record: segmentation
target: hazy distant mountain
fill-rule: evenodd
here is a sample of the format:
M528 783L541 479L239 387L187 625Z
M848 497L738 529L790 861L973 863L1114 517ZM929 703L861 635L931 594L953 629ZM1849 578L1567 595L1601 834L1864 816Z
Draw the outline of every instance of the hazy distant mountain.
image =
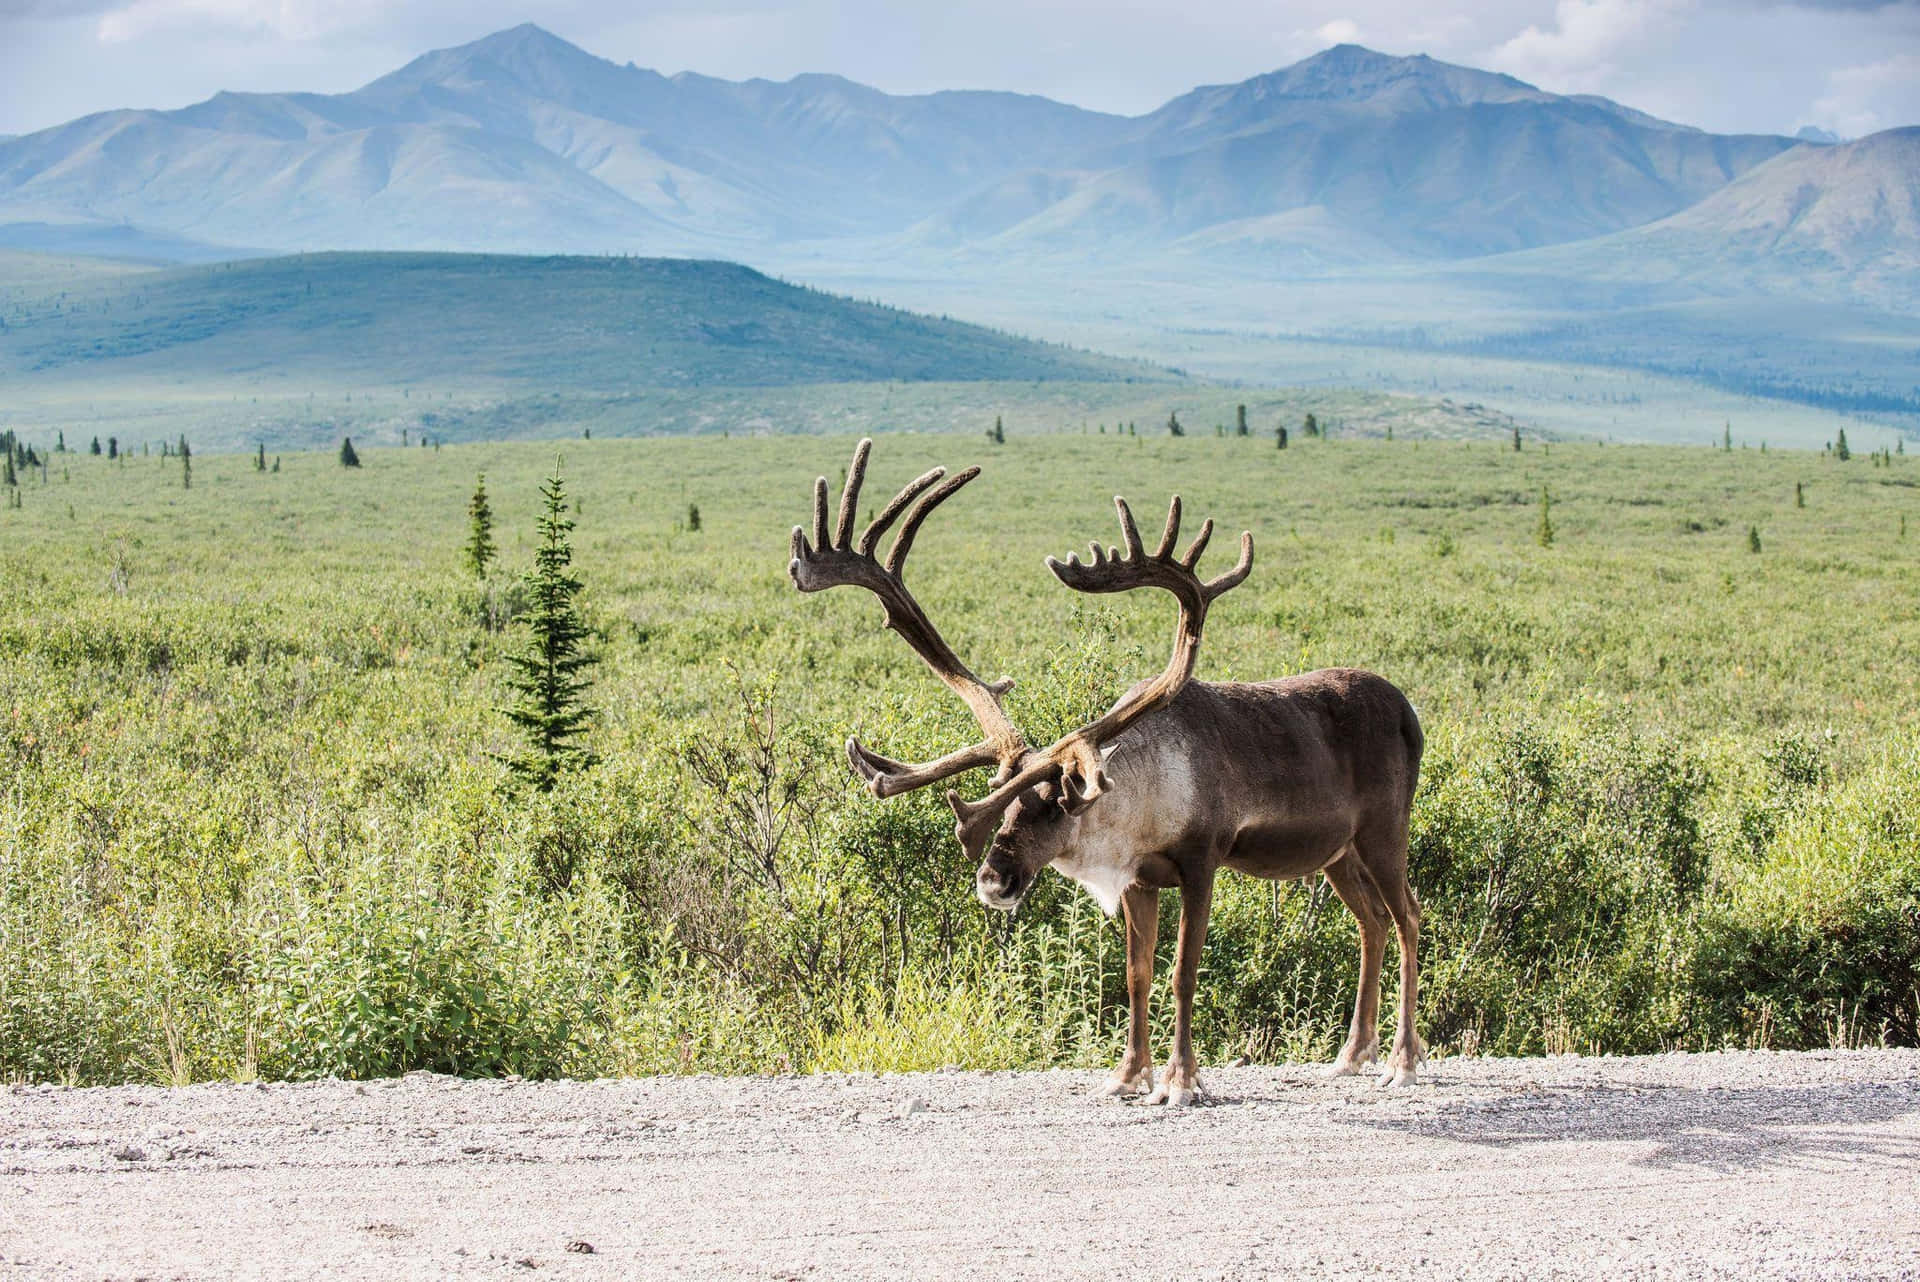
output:
M0 146L0 222L122 222L196 239L267 248L426 248L688 252L881 231L905 225L966 190L1016 168L1044 163L1108 137L1124 121L1033 97L982 92L892 97L829 75L734 83L692 75L669 77L594 57L532 25L423 57L355 92L339 96L227 94L176 112L120 111L92 116Z
M1054 250L1115 243L1288 254L1311 238L1330 263L1377 261L1383 251L1416 258L1472 256L1569 241L1638 225L1677 212L1793 143L1778 137L1717 136L1660 121L1602 99L1561 98L1508 77L1415 57L1396 59L1348 44L1243 84L1199 89L1142 118L1124 142L1076 160L1069 173L1016 175L944 216L958 239L990 234L1008 248L1034 243ZM1003 226L992 227L987 210L1001 210Z
M735 83L685 73L671 77L599 59L531 25L427 55L349 95L224 94L178 112L112 111L0 144L0 224L122 226L137 234L267 249L342 248L623 251L773 258L798 246L915 257L1188 252L1257 260L1284 270L1407 256L1448 258L1532 247L1618 231L1673 214L1793 144L1782 137L1722 137L1660 121L1603 99L1554 96L1507 76L1343 46L1244 84L1200 88L1139 119L1101 115L1036 97L978 91L895 97L830 75Z
M1920 312L1920 126L1887 131L1839 145L1804 144L1754 169L1688 209L1658 222L1601 239L1517 256L1511 263L1524 271L1662 287L1675 294L1774 295L1870 304L1906 314Z

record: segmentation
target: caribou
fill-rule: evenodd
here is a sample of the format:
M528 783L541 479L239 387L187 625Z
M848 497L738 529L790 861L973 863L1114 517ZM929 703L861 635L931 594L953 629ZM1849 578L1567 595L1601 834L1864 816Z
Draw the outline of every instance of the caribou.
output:
M1361 966L1350 1032L1328 1075L1348 1075L1377 1063L1380 982L1389 926L1397 933L1401 984L1397 1031L1380 1076L1382 1086L1413 1083L1424 1050L1415 1030L1419 905L1408 879L1409 816L1423 749L1422 727L1408 699L1383 677L1357 669L1332 669L1255 683L1193 681L1205 619L1214 602L1249 577L1252 535L1243 532L1237 564L1207 581L1196 570L1214 527L1207 520L1184 553L1177 552L1182 500L1174 495L1159 544L1148 552L1125 499L1115 497L1123 544L1045 563L1059 582L1079 593L1116 593L1158 587L1178 603L1171 657L1161 674L1130 687L1106 713L1043 749L1032 747L1002 706L1012 680L982 681L960 660L904 584L904 562L925 519L981 472L935 468L907 484L855 539L855 518L872 442L857 445L831 527L827 480L814 483L812 533L793 528L789 575L802 593L855 585L879 599L886 623L971 710L983 737L928 763L896 762L849 738L847 759L873 796L884 799L993 766L988 792L974 801L947 790L958 842L976 869L976 894L990 908L1013 911L1046 866L1076 881L1124 925L1130 1018L1126 1049L1104 1092L1180 1107L1203 1097L1191 1038L1192 1008L1216 875L1223 868L1277 882L1322 874L1358 921ZM1162 890L1180 891L1179 930L1173 965L1174 1036L1165 1071L1155 1083L1148 1016ZM875 549L903 514L898 533L882 561Z

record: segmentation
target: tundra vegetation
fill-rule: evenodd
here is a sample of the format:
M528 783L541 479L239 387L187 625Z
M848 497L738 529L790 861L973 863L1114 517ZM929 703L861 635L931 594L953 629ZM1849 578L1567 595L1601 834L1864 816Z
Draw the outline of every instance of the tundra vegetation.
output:
M571 560L594 720L545 790L515 781L506 656L524 650L550 446L359 447L359 469L317 450L260 472L257 453L71 455L20 479L0 540L0 1078L94 1082L442 1071L530 1075L1111 1064L1127 1025L1123 940L1080 890L1047 873L1014 919L982 910L938 796L867 797L842 758L848 734L919 760L972 737L966 711L901 648L860 593L798 599L787 580L788 527L811 475L838 476L850 439L742 437L570 442ZM1417 705L1429 739L1413 820L1411 875L1423 902L1421 1033L1440 1054L1818 1046L1920 1041L1920 552L1898 532L1920 502L1920 474L1902 453L1844 462L1831 454L1561 443L1515 453L1504 432L1475 443L1298 436L1284 452L1236 434L1027 434L985 447L978 422L953 435L888 437L872 482L876 492L980 449L987 472L915 545L913 589L979 671L1017 677L1008 710L1038 738L1087 722L1166 654L1164 602L1093 603L1059 591L1041 563L1109 521L1110 495L1181 495L1260 547L1252 577L1210 617L1198 675L1247 680L1348 663L1387 674ZM1353 923L1322 882L1276 886L1228 875L1217 886L1194 1031L1203 1064L1228 1056L1331 1058L1345 1035L1356 964ZM473 573L470 501L483 471L497 560ZM1552 500L1552 547L1537 538L1544 494Z

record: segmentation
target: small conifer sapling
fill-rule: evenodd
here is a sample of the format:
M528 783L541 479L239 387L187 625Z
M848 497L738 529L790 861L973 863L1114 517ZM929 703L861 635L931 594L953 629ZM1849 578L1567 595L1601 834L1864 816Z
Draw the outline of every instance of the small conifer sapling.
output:
M492 517L484 483L484 474L480 474L468 508L470 532L463 551L465 561L476 578L484 578L496 554L496 547L491 534Z
M339 462L342 467L349 468L359 468L361 463L350 437L343 437L342 443L339 453Z
M508 682L516 698L503 712L527 739L527 751L504 759L515 777L543 791L550 790L563 771L592 763L591 754L577 742L593 720L594 712L583 699L591 683L583 674L596 660L585 648L587 630L581 619L577 599L583 585L571 572L570 534L575 525L567 518L568 504L558 469L542 486L543 510L538 526L540 543L525 581L531 603L523 619L526 641L520 652L506 656L512 669Z

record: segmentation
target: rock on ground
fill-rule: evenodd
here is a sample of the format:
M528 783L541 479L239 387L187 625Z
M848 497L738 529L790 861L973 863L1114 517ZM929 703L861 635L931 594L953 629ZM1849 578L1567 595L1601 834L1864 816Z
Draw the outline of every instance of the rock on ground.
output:
M1920 1278L1920 1051L1437 1061L1414 1088L1386 1092L1365 1079L1321 1080L1313 1066L1219 1068L1203 1075L1213 1102L1184 1112L1098 1098L1099 1074L1067 1072L565 1082L468 1081L418 1074L394 1081L72 1090L31 1085L0 1089L0 1277L405 1277L434 1276L970 1278L1351 1276Z

